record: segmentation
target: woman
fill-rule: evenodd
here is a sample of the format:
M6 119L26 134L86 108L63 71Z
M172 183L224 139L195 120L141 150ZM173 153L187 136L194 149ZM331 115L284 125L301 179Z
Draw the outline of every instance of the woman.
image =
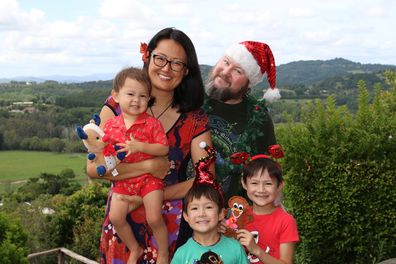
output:
M192 180L186 178L187 165L190 158L195 162L201 157L206 155L204 150L199 147L199 142L204 141L211 145L211 139L207 117L201 107L203 103L204 93L203 84L195 49L190 39L182 32L173 28L165 28L156 34L148 44L147 49L143 49L144 70L147 72L152 84L152 96L156 98L154 105L148 109L147 113L159 119L166 131L170 148L168 158L171 164L170 170L164 181L165 185L163 214L167 225L169 236L169 254L171 258L176 248L187 240L189 233L184 230L186 223L181 223L182 205L182 199L191 186ZM108 218L108 207L103 225L100 249L101 263L126 263L129 253L126 246L118 238L112 225ZM144 249L140 263L155 263L157 251L155 242L150 229L144 219L144 207L139 207L127 217L137 239ZM147 172L159 177L164 175L164 168L169 167L169 163L157 159L138 163L117 165L117 170L120 174L115 178L107 175L105 179L122 179L135 176ZM101 111L102 124L119 113L118 106L110 97ZM88 174L92 177L97 177L94 166L88 162Z

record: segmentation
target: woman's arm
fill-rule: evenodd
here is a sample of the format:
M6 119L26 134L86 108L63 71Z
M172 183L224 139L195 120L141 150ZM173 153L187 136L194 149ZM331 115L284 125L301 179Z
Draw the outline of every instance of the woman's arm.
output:
M116 168L118 173L116 177L112 176L111 172L108 172L105 176L101 177L97 175L96 169L96 165L92 162L88 160L87 163L87 174L90 178L94 178L110 180L120 180L138 176L146 173L150 173L155 177L161 179L165 178L168 172L170 167L170 163L166 157L154 157L154 158L134 163L122 163L118 164Z
M181 199L185 196L187 192L191 187L193 183L194 179L191 179L186 181L174 184L169 186L165 188L164 193L164 200ZM199 147L199 142L204 141L208 144L206 145L212 146L211 135L210 131L206 131L206 132L198 136L192 140L191 145L191 156L194 163L198 161L200 158L208 155L207 152ZM210 168L211 172L214 173L214 164L212 164Z

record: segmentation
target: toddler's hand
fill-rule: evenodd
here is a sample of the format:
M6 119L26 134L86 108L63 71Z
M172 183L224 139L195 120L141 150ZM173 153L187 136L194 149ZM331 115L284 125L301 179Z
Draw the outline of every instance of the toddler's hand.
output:
M131 134L130 136L130 140L126 140L126 142L124 143L119 143L116 145L122 147L116 152L127 152L126 158L127 157L131 154L138 152L142 152L141 148L142 144L142 143L136 140Z

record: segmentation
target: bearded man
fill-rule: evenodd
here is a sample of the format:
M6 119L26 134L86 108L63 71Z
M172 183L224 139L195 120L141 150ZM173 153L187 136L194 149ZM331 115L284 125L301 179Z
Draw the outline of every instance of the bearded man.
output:
M276 87L276 68L274 58L270 48L266 43L251 41L245 41L226 49L224 56L219 59L209 75L206 85L206 92L208 96L206 103L206 109L212 131L212 139L214 146L218 153L216 163L216 180L221 183L226 200L232 196L242 194L240 179L240 168L232 165L228 157L233 153L240 151L246 151L251 155L262 153L268 153L268 147L276 143L273 123L267 108L267 103L280 98L279 91ZM262 99L258 100L249 94L251 88L262 81L266 72L270 87L266 92Z

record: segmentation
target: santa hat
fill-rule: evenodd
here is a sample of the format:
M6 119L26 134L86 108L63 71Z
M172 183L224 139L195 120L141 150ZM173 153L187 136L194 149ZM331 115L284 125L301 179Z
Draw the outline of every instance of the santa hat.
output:
M270 87L264 94L263 98L271 102L280 99L280 95L279 91L276 87L276 67L274 57L270 48L267 44L261 42L251 41L245 41L226 49L225 55L229 57L237 63L241 65L247 76L249 80L249 87L253 87L262 81L265 73L267 73L267 77Z

